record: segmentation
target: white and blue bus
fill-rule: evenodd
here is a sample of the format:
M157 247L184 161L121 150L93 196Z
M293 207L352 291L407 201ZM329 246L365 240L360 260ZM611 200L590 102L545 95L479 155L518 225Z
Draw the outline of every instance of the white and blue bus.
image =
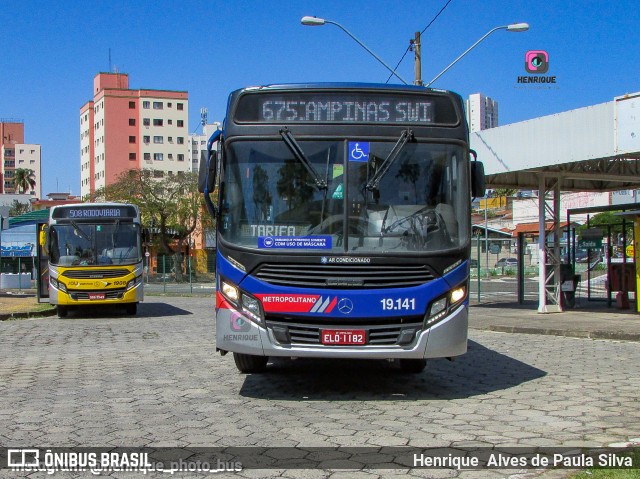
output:
M208 160L201 162L200 189L217 224L216 319L216 348L223 354L233 352L236 365L241 372L259 372L265 368L270 357L397 359L402 371L422 372L428 358L453 357L467 352L471 196L484 196L484 174L481 162L472 161L462 100L456 93L422 87L361 84L306 84L254 87L237 90L230 95L224 127L210 138Z

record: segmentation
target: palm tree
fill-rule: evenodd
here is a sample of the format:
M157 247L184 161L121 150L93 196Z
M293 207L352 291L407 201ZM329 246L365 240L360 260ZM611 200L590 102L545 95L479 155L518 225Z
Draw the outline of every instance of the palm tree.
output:
M36 185L35 174L32 169L18 168L15 171L15 186L20 193L24 193L30 188L32 191Z

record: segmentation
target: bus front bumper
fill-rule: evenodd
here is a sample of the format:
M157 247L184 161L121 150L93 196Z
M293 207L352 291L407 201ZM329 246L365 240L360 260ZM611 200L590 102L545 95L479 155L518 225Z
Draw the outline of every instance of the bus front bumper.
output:
M50 285L50 303L67 306L102 305L107 304L134 303L143 301L144 297L142 283L140 282L132 288L128 290L106 290L86 291L80 290L65 292L61 291Z
M275 357L344 358L379 359L417 359L459 356L467 351L468 308L466 304L458 308L445 318L430 328L418 332L413 342L405 346L398 345L378 346L374 345L352 346L330 346L319 344L282 344L277 341L272 330L259 326L245 318L236 311L229 309L221 309L217 310L216 331L216 346L218 350L251 355ZM334 327L327 324L327 329Z

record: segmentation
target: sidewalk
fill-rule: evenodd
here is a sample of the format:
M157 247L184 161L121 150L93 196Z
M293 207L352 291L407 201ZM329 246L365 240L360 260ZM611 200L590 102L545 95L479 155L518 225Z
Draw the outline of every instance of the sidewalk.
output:
M537 303L532 302L524 305L520 305L516 303L502 303L472 304L470 308L469 321L469 329L475 329L514 333L537 334L551 335L597 339L609 339L629 341L640 341L640 314L635 312L635 304L628 310L621 310L614 307L608 309L605 303L596 302L584 304L579 307L560 313L541 314L537 312Z
M640 342L640 314L636 313L635 304L631 304L632 309L626 310L607 308L604 302L582 303L579 307L560 313L538 314L537 303L532 302L522 305L515 303L471 303L469 318L469 329L487 330L501 332L551 335L598 339L609 339ZM37 306L35 302L35 291L31 290L20 291L0 291L0 320L48 316L55 315L55 310L44 305ZM201 296L203 291L210 296L212 287L205 288L195 288L192 296ZM177 291L167 291L167 295L177 294ZM181 295L189 294L181 291Z

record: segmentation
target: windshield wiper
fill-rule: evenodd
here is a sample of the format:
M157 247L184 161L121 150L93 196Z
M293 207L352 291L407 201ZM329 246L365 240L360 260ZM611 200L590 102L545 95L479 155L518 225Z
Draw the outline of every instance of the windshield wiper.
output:
M389 154L385 159L380 167L366 185L365 188L370 191L377 189L381 180L386 174L389 169L408 141L413 138L413 131L408 129L402 131L400 137Z
M303 151L291 133L289 129L285 127L279 131L285 143L295 157L306 169L312 177L315 185L319 190L328 188L327 182L317 173L312 164Z
M385 234L393 230L397 227L423 214L427 211L433 209L429 206L425 206L414 212L404 217L398 219L391 224L385 228L384 223L381 229L381 233ZM437 216L434 221L437 223L438 219Z
M81 229L79 227L75 221L71 220L70 222L74 229L78 234L80 236L84 239L90 242L92 241L90 237Z

